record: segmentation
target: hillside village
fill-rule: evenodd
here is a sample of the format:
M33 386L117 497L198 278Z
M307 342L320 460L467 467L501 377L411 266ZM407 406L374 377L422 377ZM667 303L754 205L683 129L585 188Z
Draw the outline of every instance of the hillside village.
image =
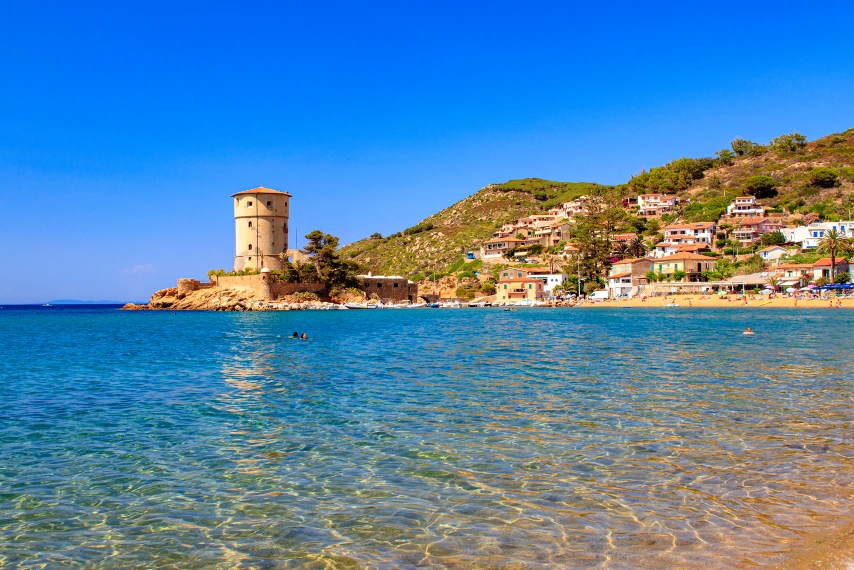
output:
M418 282L422 291L469 299L496 295L498 300L555 298L571 294L590 294L608 298L703 290L789 290L850 283L849 261L854 227L849 220L854 198L854 128L810 142L797 133L782 136L764 145L738 138L713 158L681 159L639 174L621 186L523 179L488 187L414 227L387 238L377 235L343 248L342 254L372 270L401 273Z

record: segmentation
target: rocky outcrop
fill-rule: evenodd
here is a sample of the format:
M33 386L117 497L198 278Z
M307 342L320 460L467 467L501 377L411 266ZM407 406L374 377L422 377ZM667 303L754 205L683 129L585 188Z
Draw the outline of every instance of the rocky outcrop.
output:
M305 295L294 294L275 301L269 300L250 290L215 287L189 291L179 291L177 287L160 290L153 294L148 305L127 304L122 310L139 310L143 309L158 310L242 311L306 310L336 309L338 304L320 301L315 294Z

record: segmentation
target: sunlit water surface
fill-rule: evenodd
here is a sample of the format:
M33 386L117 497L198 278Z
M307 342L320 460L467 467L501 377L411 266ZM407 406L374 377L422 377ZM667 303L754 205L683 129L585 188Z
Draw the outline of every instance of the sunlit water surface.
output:
M854 311L634 309L334 311L250 314L125 312L101 308L2 308L0 316L0 567L344 568L717 568L775 566L812 532L848 523L854 511L854 462L851 337ZM308 332L310 341L289 340L293 331ZM752 337L739 334L748 325L758 332Z

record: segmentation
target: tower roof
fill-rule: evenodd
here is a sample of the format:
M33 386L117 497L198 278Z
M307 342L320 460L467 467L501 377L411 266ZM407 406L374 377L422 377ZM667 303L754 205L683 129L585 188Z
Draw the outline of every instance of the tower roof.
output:
M247 190L242 191L232 195L232 197L241 195L262 194L280 194L288 196L293 196L287 192L282 192L260 186L259 187Z

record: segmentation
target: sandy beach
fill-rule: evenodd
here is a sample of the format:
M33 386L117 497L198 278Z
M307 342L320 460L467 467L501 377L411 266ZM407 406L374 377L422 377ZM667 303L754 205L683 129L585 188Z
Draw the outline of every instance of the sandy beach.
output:
M723 297L696 294L690 295L670 295L643 299L639 298L610 300L583 304L581 307L664 307L675 303L680 308L727 308L748 310L758 308L830 308L831 301L834 309L841 303L841 308L854 308L854 299L848 298L818 299L796 299L780 296L771 299L761 295L748 295L746 305L740 295L732 295Z

